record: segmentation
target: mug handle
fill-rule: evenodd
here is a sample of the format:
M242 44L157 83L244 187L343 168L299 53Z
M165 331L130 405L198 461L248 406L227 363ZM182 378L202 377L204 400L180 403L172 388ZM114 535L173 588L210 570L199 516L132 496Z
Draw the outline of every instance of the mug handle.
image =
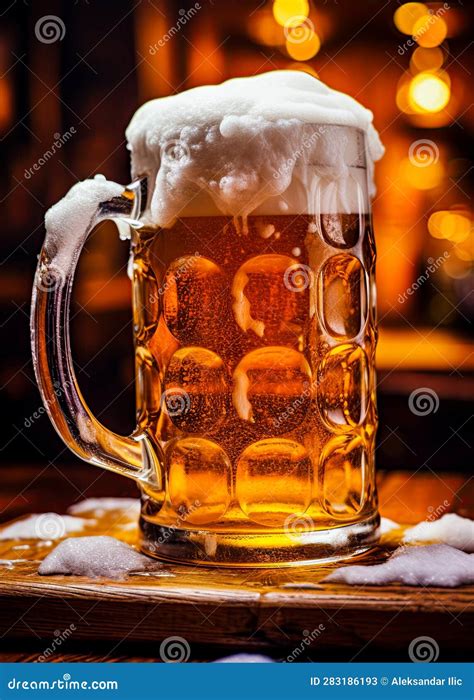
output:
M71 294L74 275L81 250L98 223L109 219L114 220L121 233L129 232L129 227L140 228L139 218L146 204L146 179L139 180L126 187L97 178L79 183L56 205L46 215L47 233L40 255L33 286L31 320L31 335L34 370L43 402L55 429L67 446L81 459L133 479L156 487L161 480L161 468L148 437L145 433L122 436L109 430L95 418L85 401L78 386L71 355L69 324Z

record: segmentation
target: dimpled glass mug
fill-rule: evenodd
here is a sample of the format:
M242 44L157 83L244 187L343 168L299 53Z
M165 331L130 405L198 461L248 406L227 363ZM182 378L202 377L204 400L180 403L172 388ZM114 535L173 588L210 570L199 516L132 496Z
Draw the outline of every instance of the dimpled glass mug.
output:
M147 178L141 178L103 202L98 192L96 211L74 209L75 242L71 244L66 222L54 245L45 245L40 257L33 294L32 332L35 369L43 400L56 430L72 451L82 459L135 480L141 492L140 547L146 553L167 560L226 566L268 566L337 560L365 551L376 539L378 520L374 470L374 443L376 424L374 353L377 337L375 311L375 248L371 225L364 132L353 127L331 126L333 139L343 138L359 146L348 156L353 185L349 211L325 210L329 190L337 194L338 180L331 181L330 168L321 180L321 163L305 165L304 177L294 184L295 201L311 202L284 212L262 206L244 225L220 212L186 211L169 229L150 224ZM131 251L136 372L137 429L128 437L114 434L98 422L84 402L74 374L69 343L69 308L73 275L82 246L97 224L109 218L131 236ZM303 183L306 196L298 198ZM312 134L321 126L311 125Z

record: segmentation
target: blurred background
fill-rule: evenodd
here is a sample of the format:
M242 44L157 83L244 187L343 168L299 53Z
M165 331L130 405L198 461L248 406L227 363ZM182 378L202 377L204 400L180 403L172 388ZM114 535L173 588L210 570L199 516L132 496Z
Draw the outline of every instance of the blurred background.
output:
M92 493L134 494L133 484L80 463L61 444L42 409L30 358L28 317L34 268L44 235L44 212L77 181L99 173L126 185L129 181L129 162L123 133L134 111L144 101L199 85L286 67L310 72L336 89L349 93L374 112L375 122L387 150L376 171L377 195L374 205L374 221L378 250L378 304L381 329L378 356L380 426L376 461L380 469L421 469L439 474L470 469L474 356L471 338L474 241L471 204L474 176L472 78L474 62L471 3L416 3L340 0L149 0L102 2L83 0L16 1L2 8L0 36L0 121L2 234L0 238L0 274L3 341L1 345L2 481L0 511L20 512L38 507L34 496L48 483L67 503ZM98 229L80 262L73 315L73 350L80 385L92 409L105 424L119 432L130 432L134 425L133 355L129 281L126 275L127 244L120 241L112 224Z

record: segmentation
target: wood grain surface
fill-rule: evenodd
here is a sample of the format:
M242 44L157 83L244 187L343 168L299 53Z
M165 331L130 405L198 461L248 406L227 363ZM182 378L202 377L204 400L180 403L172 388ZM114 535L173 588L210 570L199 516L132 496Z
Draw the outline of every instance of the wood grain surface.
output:
M187 640L197 661L205 648L204 657L212 657L211 648L219 655L235 650L269 652L277 658L287 658L298 648L297 661L304 661L316 657L333 659L407 658L407 648L413 638L421 635L433 637L441 649L440 661L452 654L464 655L474 635L473 586L466 586L455 589L419 588L397 585L378 587L352 587L321 582L334 565L275 569L219 569L162 564L156 571L131 575L124 580L94 580L72 576L38 576L37 569L40 561L54 545L42 541L0 541L0 638L0 660L35 660L65 629L72 628L72 633L49 660L158 660L161 641L176 634ZM419 522L441 508L472 516L472 494L465 475L410 474L398 472L380 477L379 489L382 514L402 523ZM126 514L114 511L98 519L86 534L110 534L132 543L135 533ZM396 545L396 535L383 538L379 546L360 559L366 563L381 562ZM140 651L132 654L132 646Z

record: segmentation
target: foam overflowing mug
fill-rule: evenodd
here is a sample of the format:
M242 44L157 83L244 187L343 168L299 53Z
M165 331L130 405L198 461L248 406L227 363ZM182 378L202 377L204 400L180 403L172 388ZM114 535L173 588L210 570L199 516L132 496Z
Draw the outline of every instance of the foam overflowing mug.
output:
M374 361L376 338L374 265L375 251L370 215L373 163L384 153L368 111L355 101L301 72L280 71L195 89L145 104L134 116L126 132L132 159L132 185L124 187L99 177L78 184L46 214L46 237L35 278L32 315L32 342L36 375L47 411L62 440L82 459L136 480L141 492L140 545L145 552L163 559L212 565L267 566L338 559L363 551L374 543L378 522L374 469L374 440L376 424ZM136 367L137 427L131 436L120 436L103 427L84 402L74 374L69 343L69 306L73 277L80 251L95 226L104 219L114 219L122 237L130 237Z

